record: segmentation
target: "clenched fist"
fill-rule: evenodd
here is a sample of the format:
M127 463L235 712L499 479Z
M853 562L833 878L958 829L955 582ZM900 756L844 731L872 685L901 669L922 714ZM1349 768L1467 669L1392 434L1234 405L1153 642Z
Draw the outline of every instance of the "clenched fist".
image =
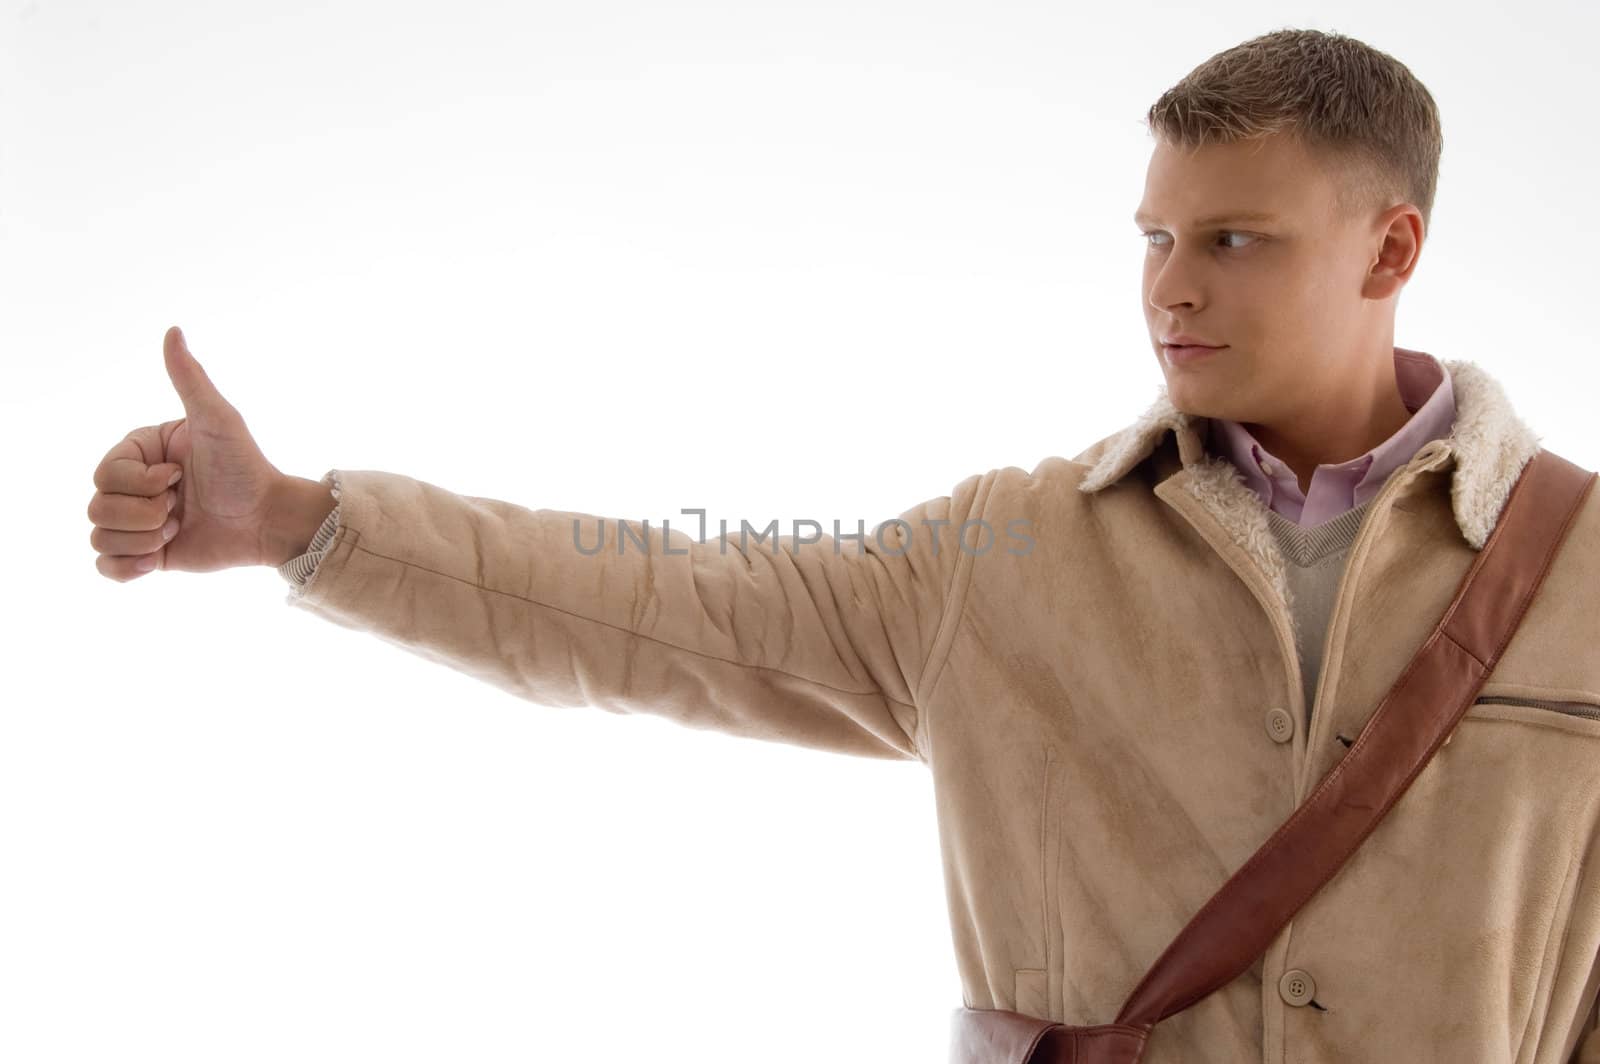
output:
M183 406L186 417L134 430L109 450L93 473L95 489L86 513L94 526L90 539L99 573L122 583L155 569L203 572L264 563L263 532L284 475L261 453L239 412L219 393L187 347L179 327L173 325L163 337L166 370Z

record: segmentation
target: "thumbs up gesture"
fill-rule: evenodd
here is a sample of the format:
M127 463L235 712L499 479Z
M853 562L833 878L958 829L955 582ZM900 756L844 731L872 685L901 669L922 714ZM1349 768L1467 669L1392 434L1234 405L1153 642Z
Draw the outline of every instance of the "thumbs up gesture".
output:
M185 411L182 418L132 430L107 452L93 473L95 491L87 512L94 527L90 537L100 574L123 583L156 569L204 572L263 563L263 532L278 485L287 478L262 455L239 412L222 396L188 348L179 327L173 325L163 337L165 368Z

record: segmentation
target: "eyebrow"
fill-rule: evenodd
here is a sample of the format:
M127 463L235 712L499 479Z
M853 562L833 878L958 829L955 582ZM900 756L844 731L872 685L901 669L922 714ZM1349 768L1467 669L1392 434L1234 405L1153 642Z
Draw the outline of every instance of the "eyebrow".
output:
M1215 214L1198 220L1194 223L1197 228L1228 222L1261 222L1274 223L1279 221L1277 216L1269 212L1254 210L1237 210ZM1132 218L1136 224L1156 224L1156 218L1139 210Z

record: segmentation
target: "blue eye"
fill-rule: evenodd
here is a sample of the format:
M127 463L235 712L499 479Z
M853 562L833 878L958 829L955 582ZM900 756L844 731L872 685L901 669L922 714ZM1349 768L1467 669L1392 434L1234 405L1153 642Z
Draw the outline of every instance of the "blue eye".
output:
M1149 238L1153 236L1164 235L1164 231L1158 230L1141 231L1140 235L1145 238L1148 245L1153 248L1161 245L1153 244L1149 244ZM1248 240L1252 240L1256 239L1248 234L1232 231L1219 231L1219 237L1243 237ZM1229 250L1238 250L1238 247L1230 247Z

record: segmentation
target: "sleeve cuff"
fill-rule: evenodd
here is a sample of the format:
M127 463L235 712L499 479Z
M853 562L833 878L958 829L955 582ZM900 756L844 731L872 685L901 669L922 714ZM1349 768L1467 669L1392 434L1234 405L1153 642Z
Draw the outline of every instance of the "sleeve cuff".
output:
M337 504L324 520L312 539L306 552L289 560L276 568L280 576L295 587L303 587L311 577L338 528L342 506L339 502L340 492L336 471L331 471L321 479L329 488Z

